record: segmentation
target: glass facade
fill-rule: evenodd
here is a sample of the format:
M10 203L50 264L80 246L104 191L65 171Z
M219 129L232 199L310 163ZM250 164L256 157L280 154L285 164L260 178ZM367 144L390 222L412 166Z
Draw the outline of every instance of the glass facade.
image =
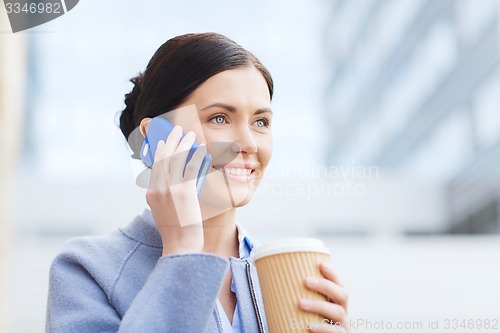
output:
M410 181L433 181L444 189L444 224L433 230L440 232L500 232L500 219L497 208L500 197L500 81L499 76L500 42L500 1L445 0L441 1L407 0L381 1L358 0L354 1L336 1L331 7L325 35L327 55L334 64L325 95L325 108L331 142L325 156L329 164L347 164L354 161L401 173ZM464 185L473 182L474 191L464 191ZM406 225L406 231L410 232L419 226ZM475 223L477 215L482 222ZM484 217L483 210L490 212Z

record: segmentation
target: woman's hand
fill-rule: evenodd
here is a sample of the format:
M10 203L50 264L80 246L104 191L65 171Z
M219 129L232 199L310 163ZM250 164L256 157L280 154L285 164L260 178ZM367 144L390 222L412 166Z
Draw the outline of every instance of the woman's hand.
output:
M325 321L320 323L311 323L310 332L344 332L349 333L347 310L348 306L348 294L334 271L327 262L320 263L320 270L324 277L318 278L308 277L305 281L305 286L310 290L320 293L327 297L327 301L320 300L304 299L300 299L299 307L304 311L318 314L329 320L329 323L325 318Z
M147 203L151 208L152 214L162 238L163 246L163 255L176 253L201 252L204 244L204 238L201 212L197 194L196 183L197 175L203 159L206 153L206 145L200 145L195 152L187 165L186 160L190 149L196 138L194 132L189 132L181 139L183 129L179 126L175 126L166 141L159 141L152 168L149 186L146 196ZM185 174L183 176L183 170L186 164Z

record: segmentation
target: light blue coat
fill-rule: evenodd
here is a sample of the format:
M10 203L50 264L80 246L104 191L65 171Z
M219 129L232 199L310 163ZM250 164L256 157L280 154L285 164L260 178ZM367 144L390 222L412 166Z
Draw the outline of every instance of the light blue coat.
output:
M149 333L168 332L185 333L222 332L220 316L215 306L227 269L231 269L232 279L231 290L236 294L242 331L246 333L268 332L257 272L253 263L247 258L225 258L207 253L169 255L162 257L162 240L157 228L147 221L143 214L137 216L126 226L106 235L79 237L67 241L53 262L50 269L46 324L46 332L86 332L90 333L117 332L132 332ZM254 242L246 235L247 243L252 250Z

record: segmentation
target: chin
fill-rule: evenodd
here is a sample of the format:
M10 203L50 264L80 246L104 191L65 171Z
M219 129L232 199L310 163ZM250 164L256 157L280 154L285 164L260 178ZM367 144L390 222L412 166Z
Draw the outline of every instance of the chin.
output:
M234 204L231 201L228 196L224 195L216 196L212 196L207 200L205 196L200 202L202 214L202 219L206 220L219 215L225 212L235 208L242 207L249 203L253 195L248 193L245 195L237 195L233 196Z
M250 194L238 202L235 202L234 208L235 207L242 207L249 203L250 202L252 198L252 194Z
M232 208L241 207L249 203L261 179L256 179L246 184L243 184L231 181L227 184L219 172L213 172L208 174L205 184L200 197L200 203L203 203L205 207L211 207L210 210L215 212L219 211L222 212Z

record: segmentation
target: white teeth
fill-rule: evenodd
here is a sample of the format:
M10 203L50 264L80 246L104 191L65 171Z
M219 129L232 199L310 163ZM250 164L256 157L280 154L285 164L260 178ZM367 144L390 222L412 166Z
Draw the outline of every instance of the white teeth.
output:
M241 168L224 168L224 172L228 174L235 175L244 176L248 176L250 175L252 171L251 169Z

